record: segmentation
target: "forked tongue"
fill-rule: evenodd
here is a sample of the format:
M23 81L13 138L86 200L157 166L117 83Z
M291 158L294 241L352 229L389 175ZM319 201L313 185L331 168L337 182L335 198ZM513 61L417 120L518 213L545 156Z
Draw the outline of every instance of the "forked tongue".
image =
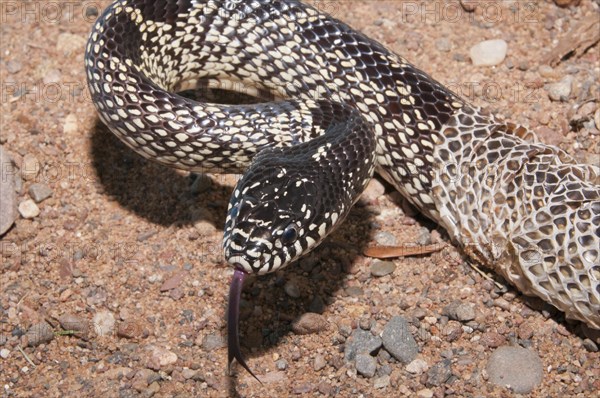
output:
M250 369L243 358L240 348L239 339L239 319L241 294L246 273L236 268L234 272L233 278L230 286L228 310L228 317L227 321L228 325L228 366L230 371L233 360L234 359L259 382L262 383L254 373Z

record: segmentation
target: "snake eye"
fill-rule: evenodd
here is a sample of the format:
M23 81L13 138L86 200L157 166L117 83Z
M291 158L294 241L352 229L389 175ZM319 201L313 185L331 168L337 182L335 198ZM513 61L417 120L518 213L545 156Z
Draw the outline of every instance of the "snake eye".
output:
M290 223L283 232L281 236L281 240L283 244L290 244L296 241L296 240L298 236L297 229L297 225L294 223Z

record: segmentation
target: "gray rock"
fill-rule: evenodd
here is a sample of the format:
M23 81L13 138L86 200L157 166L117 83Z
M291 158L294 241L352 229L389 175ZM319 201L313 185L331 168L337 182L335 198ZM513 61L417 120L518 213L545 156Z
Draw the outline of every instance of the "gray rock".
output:
M41 183L33 183L29 189L29 194L32 199L37 203L39 203L53 195L53 191L50 187L45 184Z
M408 322L402 317L396 316L391 319L385 326L382 334L383 346L396 359L405 364L410 363L416 356L418 352L418 346L410 331Z
M17 195L15 189L15 181L14 176L9 171L17 171L10 157L1 145L0 147L0 169L2 172L0 180L0 236L2 235L12 226L18 215L17 208Z
M428 245L432 243L431 232L426 227L422 227L419 232L419 236L417 237L416 242L419 245Z
M314 362L313 367L315 371L319 371L325 367L327 363L326 360L323 355L317 354L314 360Z
M280 370L285 370L288 366L288 364L286 360L284 359L280 359L275 362L275 364L277 369Z
M574 79L572 75L568 75L558 82L551 84L547 85L548 94L549 98L554 101L567 101L571 93Z
M207 351L212 351L223 347L226 345L224 340L222 336L217 334L207 334L203 339L202 344L202 348Z
M308 307L309 311L314 313L321 314L324 312L325 308L325 304L322 299L320 295L316 295L311 302Z
M494 40L488 40L480 42L472 47L471 48L469 53L472 61L475 66L493 66L501 64L505 58L507 53L507 43L503 40L498 39Z
M397 266L391 261L385 261L375 260L370 267L370 271L372 275L376 277L381 277L393 273Z
M445 52L449 52L453 46L448 38L443 37L435 41L435 46L438 51Z
M374 384L374 388L377 389L381 389L385 388L390 385L390 377L389 375L385 375L375 379Z
M375 358L368 354L357 354L355 362L356 369L358 373L368 378L372 378L375 374L377 365L377 362Z
M345 345L344 355L346 361L351 361L355 359L358 354L370 354L376 352L382 345L382 340L379 336L375 336L368 331L359 328L354 330L352 334L348 339Z
M537 353L521 347L502 346L495 350L492 354L487 364L486 369L489 377L489 381L497 385L507 387L516 393L523 394L528 394L537 386L541 383L543 374L543 365Z
M6 64L6 69L10 74L14 74L19 72L22 68L22 63L17 60L9 60Z
M396 246L397 244L397 238L392 234L388 232L383 231L379 231L381 232L376 233L374 237L375 242L379 245L384 246Z
M433 365L427 372L427 379L426 386L428 387L439 386L446 382L452 375L451 368L451 359L445 359Z
M448 316L450 319L455 320L462 322L467 322L473 320L476 316L474 308L471 304L463 303L459 301L455 301L445 307L442 311L442 315Z

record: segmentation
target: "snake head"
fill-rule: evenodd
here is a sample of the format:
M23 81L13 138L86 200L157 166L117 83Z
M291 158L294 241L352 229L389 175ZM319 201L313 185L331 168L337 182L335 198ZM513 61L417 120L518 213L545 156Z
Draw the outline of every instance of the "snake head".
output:
M237 269L241 269L248 273L263 274L269 273L286 266L315 247L325 237L318 235L324 232L325 226L316 225L316 220L322 200L315 182L306 176L301 176L294 167L259 164L260 167L252 167L238 183L231 198L225 227L224 250L227 261Z

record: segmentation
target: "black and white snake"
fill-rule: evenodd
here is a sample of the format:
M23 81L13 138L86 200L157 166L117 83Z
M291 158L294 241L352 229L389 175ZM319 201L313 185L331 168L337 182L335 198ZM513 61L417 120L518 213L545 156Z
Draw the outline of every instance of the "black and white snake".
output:
M345 217L376 170L424 214L441 224L469 256L504 276L525 294L535 294L565 312L567 317L583 321L593 328L600 328L600 168L577 163L560 149L540 143L526 128L497 121L474 108L401 57L343 23L307 5L291 0L118 0L105 11L95 24L86 49L85 62L90 92L101 119L127 145L146 158L176 168L193 171L226 172L247 171L234 190L226 221L224 241L225 258L236 268L230 294L229 329L230 362L234 357L248 369L240 355L237 338L237 315L242 282L247 273L263 274L282 268L318 245ZM260 97L269 92L278 99L250 105L226 105L195 101L176 93L218 80L220 87Z

